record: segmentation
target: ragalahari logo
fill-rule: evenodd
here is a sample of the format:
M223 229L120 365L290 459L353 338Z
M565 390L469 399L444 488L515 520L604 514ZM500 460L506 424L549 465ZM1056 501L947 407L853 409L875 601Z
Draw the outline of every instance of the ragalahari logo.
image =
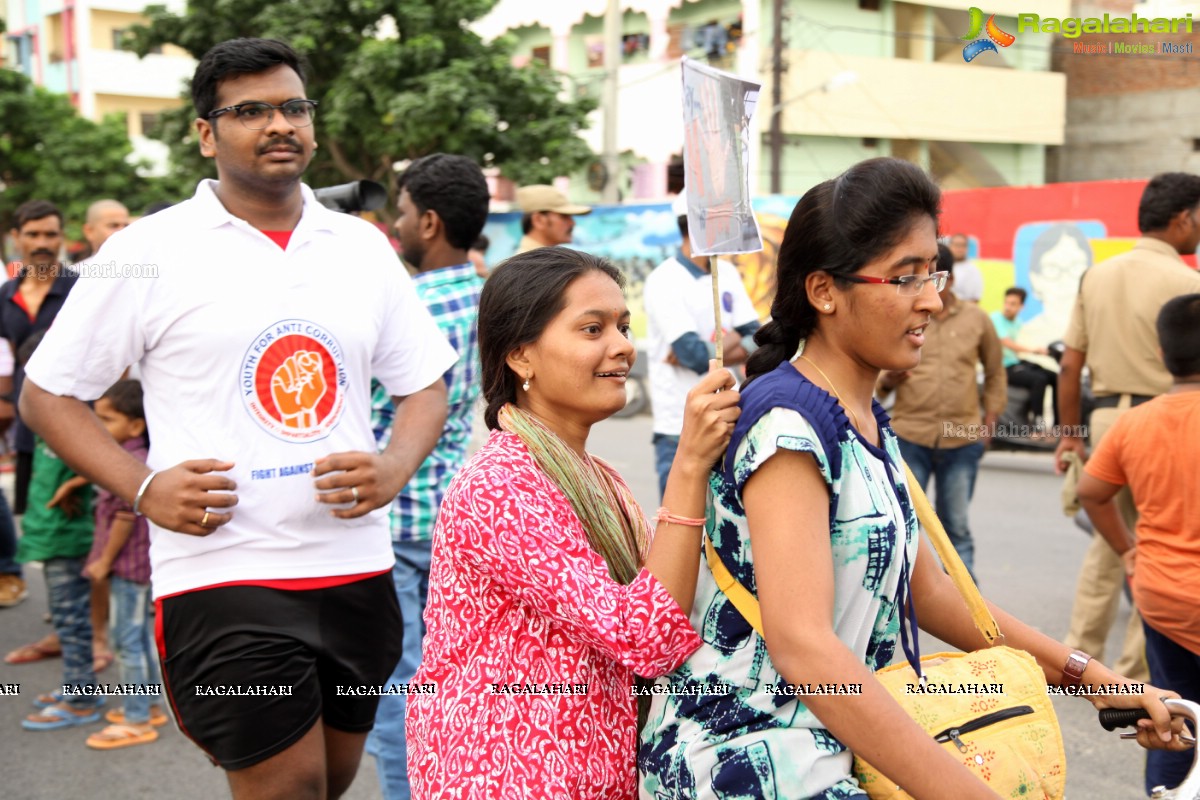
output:
M998 52L997 45L1001 47L1007 47L1014 43L1016 37L1000 29L996 24L994 14L989 17L985 26L983 10L972 6L969 10L970 27L968 34L960 38L969 43L963 47L963 57L966 62L970 62L985 51ZM981 33L986 33L985 37L981 38Z

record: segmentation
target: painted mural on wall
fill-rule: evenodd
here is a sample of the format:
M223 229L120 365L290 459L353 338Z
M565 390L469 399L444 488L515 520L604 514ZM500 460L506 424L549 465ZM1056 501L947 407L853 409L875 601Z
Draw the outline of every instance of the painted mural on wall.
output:
M679 249L681 238L669 202L611 207L597 206L591 214L577 217L572 247L607 258L620 268L628 281L626 295L633 317L632 324L635 337L644 337L647 329L642 300L643 283L651 270ZM790 212L798 198L771 196L756 199L753 204L764 242L764 251L729 258L738 268L761 318L766 319L774 289L774 259ZM515 252L521 237L519 212L491 214L483 233L489 238L488 264L495 265Z
M1020 319L1024 324L1020 339L1031 346L1043 346L1064 336L1082 274L1092 265L1131 248L1137 236L1136 207L1146 181L1104 181L1091 183L946 192L941 233L967 233L972 257L985 277L985 290L980 307L989 312L1001 309L1005 289L1020 285L1029 295ZM629 282L627 292L636 337L645 336L646 323L642 307L642 288L646 275L680 246L680 236L668 202L614 207L597 207L591 214L576 218L574 247L609 258L622 269ZM789 217L798 198L791 196L756 197L753 204L763 237L764 251L732 258L762 319L767 319L774 290L774 262ZM521 235L519 213L491 214L485 233L491 240L488 262L495 265L515 251Z

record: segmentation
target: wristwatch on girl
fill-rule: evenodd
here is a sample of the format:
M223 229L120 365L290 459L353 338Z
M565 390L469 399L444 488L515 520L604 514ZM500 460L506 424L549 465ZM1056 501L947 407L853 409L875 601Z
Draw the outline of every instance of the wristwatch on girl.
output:
M1091 660L1090 656L1076 649L1069 655L1065 666L1062 671L1062 680L1061 685L1071 687L1080 685L1084 671Z

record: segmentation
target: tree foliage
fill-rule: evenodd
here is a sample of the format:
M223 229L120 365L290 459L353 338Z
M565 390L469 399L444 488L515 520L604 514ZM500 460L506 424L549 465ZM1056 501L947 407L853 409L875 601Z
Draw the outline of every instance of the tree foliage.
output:
M319 147L306 179L314 187L367 177L385 184L393 192L394 163L441 151L465 155L486 166L496 166L517 182L544 182L579 169L594 157L578 134L596 103L588 98L562 101L559 79L545 66L513 67L511 38L486 43L467 26L494 6L495 0L312 0L298 6L291 0L190 0L183 16L154 5L145 10L150 24L132 29L128 46L142 56L156 45L175 44L198 58L215 43L237 37L268 37L286 41L304 55L309 62L308 96L319 101L316 135ZM213 172L197 154L191 107L164 117L157 135L170 144L177 174L183 184Z
M6 234L17 206L31 199L46 199L58 205L66 217L67 236L78 241L86 207L95 200L112 197L121 200L136 213L158 195L152 182L140 176L129 158L133 151L122 116L114 115L97 124L80 116L67 97L33 85L25 75L10 69L0 69L0 229Z

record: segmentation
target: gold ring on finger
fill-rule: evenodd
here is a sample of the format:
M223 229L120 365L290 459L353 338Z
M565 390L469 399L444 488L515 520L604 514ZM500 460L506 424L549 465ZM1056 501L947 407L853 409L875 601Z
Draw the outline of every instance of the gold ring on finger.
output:
M204 514L201 521L199 523L201 527L208 527L208 521L210 514L209 510L205 510Z
M357 504L359 500L358 486L352 486L351 489L353 498L353 502Z

